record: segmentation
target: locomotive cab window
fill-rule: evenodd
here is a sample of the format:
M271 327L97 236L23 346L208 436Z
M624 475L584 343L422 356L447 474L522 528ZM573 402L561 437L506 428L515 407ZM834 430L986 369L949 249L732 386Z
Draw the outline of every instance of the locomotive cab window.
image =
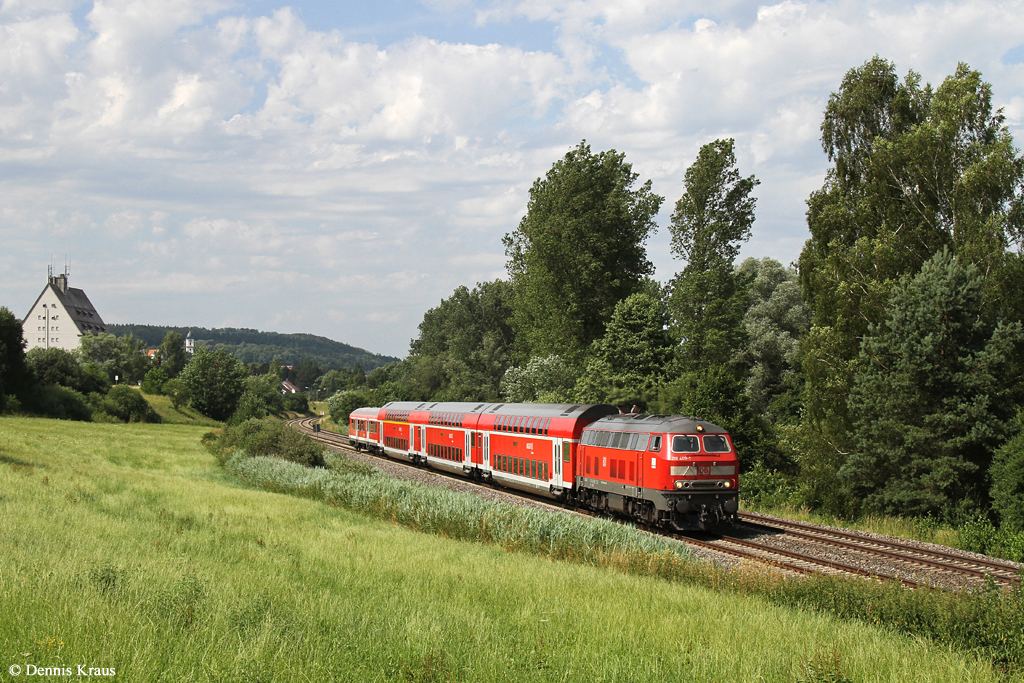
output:
M661 448L661 441L662 439L661 435L654 435L651 439L649 450L651 452L660 452Z
M730 450L729 444L726 438L721 435L707 435L703 437L705 451L709 453L728 453Z
M677 453L697 453L700 449L700 444L699 437L690 435L675 435L672 441L672 452Z

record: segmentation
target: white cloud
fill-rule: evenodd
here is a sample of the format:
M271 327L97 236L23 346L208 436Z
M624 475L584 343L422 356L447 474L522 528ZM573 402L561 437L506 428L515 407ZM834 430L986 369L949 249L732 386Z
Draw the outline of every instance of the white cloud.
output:
M680 2L664 0L500 0L475 9L461 0L425 0L450 23L474 14L476 23L440 39L429 22L390 41L377 41L345 24L327 32L307 27L297 11L217 0L98 0L83 16L72 0L3 0L0 11L0 235L19 258L0 262L22 274L10 294L27 307L38 292L39 274L51 253L71 255L80 285L91 278L124 322L318 326L311 331L400 355L425 310L459 286L503 274L501 239L525 213L530 184L584 136L596 150L616 147L666 199L663 224L681 190L681 177L701 144L720 136L736 137L741 169L762 179L755 235L743 253L793 260L805 236L804 201L826 168L818 141L821 110L845 72L875 54L895 60L901 73L913 67L935 84L962 60L983 71L1020 145L1024 132L1024 65L1002 65L1001 58L1024 36L1024 3L987 0L957 3L753 2ZM548 29L555 49L547 52L474 36L505 24ZM662 278L678 267L668 254L668 234L662 229L648 245ZM325 292L332 313L323 317L308 291Z

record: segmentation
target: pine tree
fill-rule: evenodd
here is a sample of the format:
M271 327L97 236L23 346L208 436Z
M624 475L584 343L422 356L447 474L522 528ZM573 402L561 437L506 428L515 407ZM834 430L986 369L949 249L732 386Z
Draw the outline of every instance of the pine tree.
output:
M988 487L986 481L992 451L1010 434L1015 407L1011 388L1018 378L1007 376L1017 349L1024 339L1021 323L990 323L983 314L984 278L973 264L965 265L945 249L926 262L916 276L904 276L897 285L883 321L870 327L857 361L858 370L850 398L854 447L838 474L866 511L904 515L942 514L951 519L986 505Z

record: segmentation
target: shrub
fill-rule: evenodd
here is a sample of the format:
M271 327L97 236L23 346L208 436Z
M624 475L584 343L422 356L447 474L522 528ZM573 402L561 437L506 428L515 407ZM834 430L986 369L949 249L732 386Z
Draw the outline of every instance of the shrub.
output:
M19 413L22 409L22 405L20 401L15 395L5 394L0 390L0 412Z
M959 529L959 538L958 545L961 549L1007 559L1018 562L1024 559L1024 533L1005 525L997 529L987 518L979 517L963 524Z
M86 398L79 392L62 386L54 385L36 386L30 397L27 408L33 412L52 418L85 421L91 421L93 411Z
M755 462L749 471L740 474L740 484L739 489L741 497L752 505L766 507L780 507L794 504L798 498L798 487L793 480L782 473L768 469L762 462Z
M165 383L169 380L168 373L162 368L158 367L152 369L147 372L142 382L141 387L142 393L154 395L158 395L163 393Z
M106 376L102 374L98 375L83 368L74 354L61 348L41 348L37 347L26 353L26 363L41 385L57 385L72 389L83 394L106 390L108 383Z
M251 418L225 429L221 437L213 446L214 452L224 461L236 451L242 451L246 456L253 457L267 456L280 458L309 467L323 467L325 463L323 449L305 434L289 427L282 421L272 418Z
M160 417L152 408L140 392L124 384L112 387L102 403L101 411L126 422L161 422Z
M259 419L265 417L268 413L267 407L262 397L246 389L239 401L236 411L228 421L228 425L238 425L252 418Z
M327 404L332 421L339 426L347 426L349 422L349 416L351 412L361 407L373 405L371 398L368 392L360 391L339 391L328 399Z

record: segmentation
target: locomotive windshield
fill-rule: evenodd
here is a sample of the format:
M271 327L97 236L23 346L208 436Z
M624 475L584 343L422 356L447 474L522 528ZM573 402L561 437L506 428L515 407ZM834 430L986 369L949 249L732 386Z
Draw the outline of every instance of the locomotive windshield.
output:
M730 449L729 443L725 437L721 435L707 435L703 437L705 451L709 453L728 453Z
M699 440L697 436L683 435L677 435L673 437L672 446L673 453L694 453L699 452L700 448Z

